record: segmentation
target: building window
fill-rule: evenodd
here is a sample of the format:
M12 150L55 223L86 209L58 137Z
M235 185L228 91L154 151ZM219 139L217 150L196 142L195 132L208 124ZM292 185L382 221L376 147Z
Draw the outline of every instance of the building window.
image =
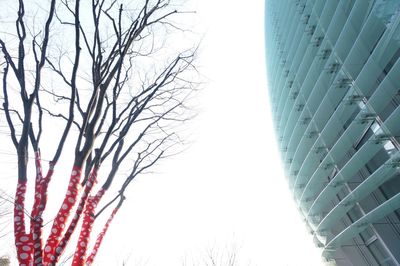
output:
M389 256L387 252L379 241L376 238L376 240L369 244L367 247L378 264L382 266L390 266L395 265L392 260Z

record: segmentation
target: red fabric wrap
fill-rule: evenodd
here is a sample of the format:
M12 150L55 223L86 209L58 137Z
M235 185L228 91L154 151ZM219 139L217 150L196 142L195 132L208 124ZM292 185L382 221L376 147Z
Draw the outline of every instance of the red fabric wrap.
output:
M43 178L40 153L38 150L35 154L36 174L35 189L34 202L31 214L30 231L31 237L33 244L33 261L36 266L42 263L43 250L43 245L42 232L43 222L42 215L44 211L46 205L47 199L47 187L53 173L54 164L50 162L49 169L47 174L45 178Z
M91 232L94 220L94 215L95 209L105 192L105 189L100 189L95 196L90 196L87 201L86 208L85 207L83 222L82 227L78 241L77 247L74 256L73 261L71 265L74 266L79 266L84 265L86 258L86 254L90 237Z
M30 235L26 233L25 226L25 219L24 208L26 189L26 182L18 181L15 198L14 207L14 227L15 247L16 245L18 259L20 266L29 266L32 259L32 253L33 247Z
M98 236L96 240L95 244L91 253L86 262L86 265L92 265L92 264L104 237L113 219L117 212L118 212L119 208L114 208L114 209L111 214L103 228L101 232Z
M57 263L59 258L62 254L64 252L65 248L69 241L77 225L83 211L88 198L91 191L94 185L97 181L97 176L98 168L94 168L85 186L84 191L82 194L77 208L75 214L72 219L69 226L60 242L59 243L56 249L57 252L54 255L54 259L51 260L52 264L56 264Z
M66 194L62 205L54 220L51 230L49 238L47 240L46 245L44 251L44 265L53 265L49 262L54 259L54 254L59 250L56 250L65 227L66 223L69 218L72 209L75 204L78 195L78 191L80 186L81 168L82 167L74 166L71 173L71 176Z
M36 176L35 183L35 187L34 202L33 207L31 212L30 229L31 238L33 246L33 261L37 264L42 263L42 243L41 232L42 222L40 221L41 217L40 212L40 207L42 195L41 190L41 182L43 181L40 152L36 150L35 155Z

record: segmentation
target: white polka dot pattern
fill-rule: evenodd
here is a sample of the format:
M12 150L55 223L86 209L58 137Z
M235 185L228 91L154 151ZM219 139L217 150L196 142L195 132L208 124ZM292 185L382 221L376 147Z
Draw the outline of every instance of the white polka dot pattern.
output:
M120 208L116 207L111 214L103 228L101 232L98 236L96 240L95 244L91 253L86 262L86 265L92 265L92 264L104 237L114 217Z
M25 219L24 208L26 189L26 182L18 181L16 192L14 207L14 230L15 244L17 251L19 264L22 265L24 264L28 266L31 261L32 254L30 251L32 248L32 241L30 241L30 235L26 233L25 228Z
M67 192L61 207L54 221L52 226L50 235L47 240L46 245L44 252L44 265L49 264L52 258L53 254L55 254L56 248L57 248L64 231L65 224L68 219L70 215L71 210L74 206L74 203L72 203L67 199L71 198L75 199L77 198L80 185L81 167L74 166L72 170Z
M51 261L55 264L60 256L64 250L70 239L70 238L74 231L77 225L82 213L86 203L89 195L92 189L92 184L96 183L98 169L94 168L88 180L89 182L86 183L84 190L81 195L77 209L74 216L73 217L70 224L63 237L59 243L56 249L55 260ZM65 220L63 216L59 218L60 223L60 227L64 228L64 225L66 225L62 222Z
M102 187L95 196L89 196L85 209L82 227L78 241L78 244L74 256L73 261L71 265L76 266L84 265L85 263L87 249L94 220L94 215L95 209L105 192L105 191Z
M35 152L36 176L35 187L34 202L31 214L32 219L30 221L30 231L32 238L33 249L29 252L33 253L33 257L34 265L42 265L43 247L42 231L43 225L43 221L42 216L46 206L47 202L47 191L48 185L50 181L54 171L54 163L50 161L48 171L45 177L43 177L41 164L40 151Z
M58 213L54 220L46 245L43 249L42 229L43 225L42 215L46 207L47 201L47 189L54 170L54 164L50 163L49 170L44 178L42 172L41 161L39 152L35 152L36 174L34 200L31 214L30 225L30 233L25 232L25 219L24 208L26 189L27 189L26 182L19 181L17 186L15 199L14 214L14 225L15 243L17 250L17 256L19 264L27 266L38 265L54 266L63 252L79 220L82 213L84 214L83 223L79 240L72 264L73 266L84 265L93 223L94 221L94 212L97 205L106 191L101 188L95 196L89 196L93 186L96 182L98 168L94 169L87 182L84 191L81 196L76 212L72 218L70 225L65 232L66 223L69 219L72 209L77 202L80 186L81 172L81 168L74 166L71 172L71 176L66 195ZM93 251L88 260L91 264L112 219L111 216L103 229L97 240ZM112 218L115 215L116 210L113 210Z

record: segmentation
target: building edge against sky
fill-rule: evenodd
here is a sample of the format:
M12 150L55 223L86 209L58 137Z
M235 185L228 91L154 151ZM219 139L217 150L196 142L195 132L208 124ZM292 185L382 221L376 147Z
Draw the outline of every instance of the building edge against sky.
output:
M276 133L279 139L279 145L288 183L307 228L314 238L315 243L328 263L340 265L400 265L400 107L400 0L266 0L266 49L269 90Z

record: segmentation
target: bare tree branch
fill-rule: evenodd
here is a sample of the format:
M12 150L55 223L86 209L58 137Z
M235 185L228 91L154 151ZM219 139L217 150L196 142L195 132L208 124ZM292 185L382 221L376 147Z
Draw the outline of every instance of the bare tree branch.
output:
M167 27L175 29L172 16L181 13L164 0L144 0L138 9L130 9L131 3L117 0L94 0L87 2L62 0L59 6L55 0L49 1L48 7L32 11L30 6L25 9L25 0L18 0L14 29L7 29L18 45L12 45L0 37L0 48L4 58L3 87L3 110L10 133L10 137L18 156L18 170L14 214L15 242L19 263L27 265L37 264L56 265L62 256L80 220L84 220L76 250L71 265L76 266L92 262L111 222L127 197L127 188L138 175L151 172L158 162L179 152L183 142L176 127L192 117L186 103L196 84L193 80L196 71L193 65L196 49L172 52L164 45L169 35L163 31ZM47 190L59 160L67 160L73 165L70 175L59 176L69 179L67 190L59 210L53 220L49 237L43 240L43 217L47 204ZM112 207L107 222L99 234L92 252L86 255L88 240L97 217ZM25 195L32 183L28 181L29 176L35 177L33 206L29 216L25 211ZM43 171L41 153L53 154L46 172ZM105 196L112 185L120 185L119 193L110 199ZM41 140L55 134L57 142L52 146ZM28 151L33 150L35 155L34 168L30 166ZM103 183L97 191L92 191L97 179ZM30 219L29 232L25 227L25 217ZM43 22L35 25L36 17L43 18ZM33 248L28 251L21 243L26 243ZM104 196L105 206L97 210ZM34 176L29 169L36 169ZM112 168L103 167L104 163Z

